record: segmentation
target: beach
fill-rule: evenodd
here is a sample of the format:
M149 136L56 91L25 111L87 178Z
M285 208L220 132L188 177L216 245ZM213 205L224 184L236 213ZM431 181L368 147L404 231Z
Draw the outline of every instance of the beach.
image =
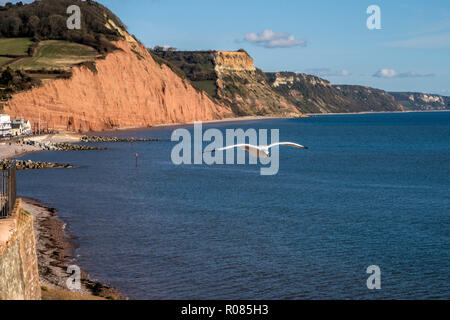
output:
M22 139L16 139L6 140L0 141L0 159L10 159L17 158L30 153L36 152L43 151L41 148L21 143L21 141L33 141L41 143L73 143L80 142L81 136L80 134L72 133L63 133L61 134L51 134L36 136L29 137L25 137Z
M0 143L0 159L10 159L20 157L26 154L34 152L38 152L42 150L41 149L33 146L23 145L18 145L15 143L4 142Z
M88 275L81 269L81 289L71 293L67 288L66 282L69 276L66 271L68 266L72 264L76 265L75 256L75 251L77 246L75 240L65 232L66 226L64 222L58 218L56 209L44 205L35 199L27 198L23 198L23 206L26 211L33 215L34 219L40 280L44 298L47 292L58 293L56 296L60 299L66 297L78 299L85 299L102 298L112 300L122 300L126 298L116 290L97 282L89 280Z

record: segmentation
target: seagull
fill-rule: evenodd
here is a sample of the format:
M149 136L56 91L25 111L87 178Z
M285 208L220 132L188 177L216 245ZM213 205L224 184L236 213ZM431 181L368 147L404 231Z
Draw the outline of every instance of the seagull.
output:
M207 151L203 153L212 153L218 151L223 151L236 148L242 148L251 155L256 158L269 158L270 156L269 149L278 146L287 146L296 148L301 149L307 149L309 148L295 143L289 142L279 142L281 143L276 143L266 146L256 146L248 144L238 144L221 148L215 149Z

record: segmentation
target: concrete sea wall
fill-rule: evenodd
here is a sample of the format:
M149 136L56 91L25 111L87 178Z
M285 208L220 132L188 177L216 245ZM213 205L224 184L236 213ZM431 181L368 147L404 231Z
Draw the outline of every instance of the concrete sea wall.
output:
M38 264L36 250L36 243L33 224L33 217L22 208L21 199L18 198L11 218L0 220L0 300L40 300L41 296L40 281L38 271Z

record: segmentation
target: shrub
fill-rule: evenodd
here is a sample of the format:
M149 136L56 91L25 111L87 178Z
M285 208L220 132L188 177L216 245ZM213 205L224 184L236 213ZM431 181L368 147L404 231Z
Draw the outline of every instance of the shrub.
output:
M111 19L116 25L125 30L126 27L121 20L108 9L99 3L92 1L70 0L43 0L24 5L20 2L15 5L8 3L4 6L0 6L0 37L30 37L37 41L42 40L66 40L88 45L92 46L101 53L112 51L116 47L109 42L121 39L120 35L116 30L111 30L106 27L107 20ZM67 7L74 4L79 6L81 10L82 20L82 26L81 30L69 30L66 25L67 15L66 11Z

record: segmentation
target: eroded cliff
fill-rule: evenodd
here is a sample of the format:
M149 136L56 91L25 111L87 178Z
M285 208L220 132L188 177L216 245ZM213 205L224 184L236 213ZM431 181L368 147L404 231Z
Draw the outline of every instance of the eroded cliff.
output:
M113 43L120 49L95 62L95 68L84 66L73 67L71 79L60 79L49 82L40 87L14 95L4 108L3 112L15 117L30 119L35 125L40 121L41 129L47 129L77 131L98 131L110 129L151 126L161 124L184 123L199 120L205 121L219 119L231 114L229 108L211 100L208 95L192 87L189 81L181 79L166 65L156 63L147 50L140 44L130 41L121 40Z
M388 111L403 111L402 106L395 100L393 96L382 90L362 86L344 85L334 86L328 81L316 76L290 72L279 72L275 73L266 73L272 88L303 112L308 113L336 113L359 112Z
M230 106L235 114L239 116L253 115L274 116L294 116L301 115L297 108L284 97L274 90L272 88L268 82L265 74L260 70L255 68L253 60L245 51L232 52L226 51L218 51L214 53L216 63L215 68L217 76L217 95L219 100Z
M217 73L228 72L238 72L243 71L252 72L256 71L253 59L245 52L241 51L233 52L235 51L215 51L214 54L215 65L215 69Z
M391 95L408 110L450 110L450 97L433 94L429 94L413 92L390 92Z
M301 114L295 106L271 87L264 73L255 67L253 59L243 50L236 51L173 51L155 50L153 53L184 74L196 88L205 92L216 101L229 107L236 116L258 115L269 116L300 116Z

